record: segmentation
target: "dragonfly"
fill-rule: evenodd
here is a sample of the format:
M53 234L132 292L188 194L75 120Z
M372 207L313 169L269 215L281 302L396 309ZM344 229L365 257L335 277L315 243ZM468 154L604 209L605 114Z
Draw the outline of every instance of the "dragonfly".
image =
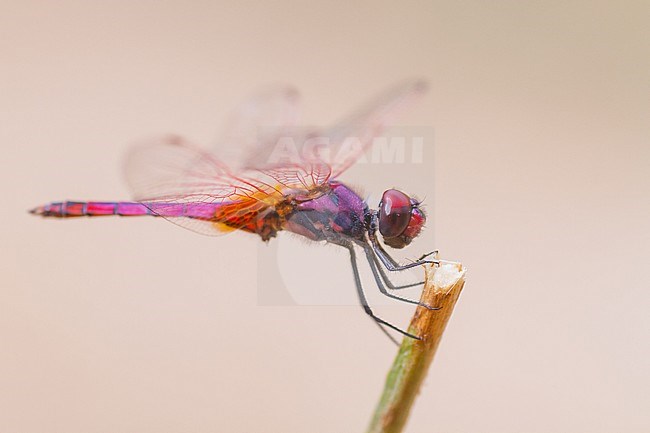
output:
M366 152L376 138L394 123L396 116L424 93L426 86L422 81L414 80L399 84L385 92L332 127L320 130L299 127L297 92L289 86L260 92L244 102L232 115L220 142L240 155L238 163L227 163L213 153L178 135L165 135L136 144L127 153L125 164L126 180L133 194L131 201L56 201L34 208L30 212L41 217L68 219L87 216L145 216L161 218L201 234L215 236L239 231L257 235L266 243L282 231L294 233L315 242L322 241L348 249L354 282L360 303L367 315L395 342L387 328L414 339L420 338L379 317L368 303L362 283L356 250L360 247L379 291L387 297L432 309L437 308L394 294L395 290L422 285L423 281L401 285L394 284L389 274L428 264L440 265L436 250L407 263L401 263L390 255L384 246L399 250L409 245L420 233L426 222L426 214L418 200L397 189L384 190L377 208L371 208L357 192L339 180L340 176Z

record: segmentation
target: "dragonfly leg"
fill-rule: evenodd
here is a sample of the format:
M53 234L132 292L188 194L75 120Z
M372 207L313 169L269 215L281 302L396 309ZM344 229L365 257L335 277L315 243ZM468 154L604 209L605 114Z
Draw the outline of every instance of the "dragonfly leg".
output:
M399 344L395 338L389 334L383 326L385 326L398 332L403 335L417 340L421 340L421 338L415 335L409 333L375 315L368 303L363 290L356 257L356 253L352 244L347 242L335 242L338 244L348 249L350 256L353 273L358 296L365 313L369 316L379 325L381 330L396 344Z
M428 253L423 254L420 258L416 259L419 261L424 259L427 257L432 256L437 257L439 253L439 250L435 250Z
M420 259L404 265L398 263L386 252L373 234L369 236L372 247L376 255L385 267L390 271L400 271L427 264L432 264L439 265L441 260L428 260ZM429 256L428 254L423 257Z
M380 292L386 296L390 298L398 300L404 302L424 307L430 310L436 310L441 309L437 307L433 307L429 305L420 303L419 301L410 299L392 294L385 288L383 283L380 277L378 267L375 261L373 253L371 249L365 246L364 250L366 254L367 259L375 280Z
M376 268L387 287L391 290L398 290L410 288L423 285L426 282L421 281L414 283L410 283L401 285L397 285L393 284L389 277L385 272L375 254L372 254L372 260L376 264ZM366 248L370 247L364 246Z

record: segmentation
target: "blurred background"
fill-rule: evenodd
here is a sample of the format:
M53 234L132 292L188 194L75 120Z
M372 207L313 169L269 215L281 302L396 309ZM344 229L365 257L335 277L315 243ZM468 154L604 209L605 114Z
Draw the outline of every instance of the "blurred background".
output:
M177 132L209 145L233 106L261 85L286 81L302 90L306 124L327 124L394 82L418 75L430 83L429 93L402 122L435 130L433 157L422 168L357 166L341 178L374 198L392 186L428 198L429 228L404 254L410 258L437 247L444 258L460 260L469 268L468 281L407 427L410 432L637 432L650 430L649 364L650 200L650 3L643 1L347 2L73 1L4 1L0 3L0 139L3 151L0 274L0 430L7 432L349 432L365 430L396 349L356 306L260 305L260 285L283 284L271 275L272 262L295 283L354 294L346 251L309 245L288 236L267 247L247 233L209 239L153 219L42 220L28 215L25 210L53 199L128 199L120 161L132 140L162 132ZM383 305L381 313L405 327L414 309L406 305Z

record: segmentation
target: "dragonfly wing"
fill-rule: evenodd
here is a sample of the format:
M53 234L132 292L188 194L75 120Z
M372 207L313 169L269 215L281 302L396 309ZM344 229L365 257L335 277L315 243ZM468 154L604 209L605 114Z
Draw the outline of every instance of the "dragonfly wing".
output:
M125 165L126 179L135 199L149 208L153 213L181 226L202 234L220 235L238 228L254 232L256 217L283 200L286 192L299 190L305 192L315 184L311 177L304 178L303 172L293 174L288 170L254 170L234 171L213 155L181 137L169 135L140 143L132 147L126 158Z
M420 80L412 80L398 84L368 103L363 107L324 132L324 136L329 139L330 145L328 152L332 169L332 176L336 177L352 165L373 144L373 140L382 134L388 127L392 126L401 112L421 96L426 90L426 83Z
M240 104L229 116L222 133L217 142L215 149L229 164L243 166L245 162L255 157L259 148L277 140L280 136L292 136L300 119L299 105L300 99L299 93L295 88L285 85L265 87Z
M134 199L139 201L162 200L166 198L172 200L206 200L213 196L221 198L226 196L234 190L229 183L225 181L228 174L228 167L210 153L203 150L181 137L173 135L167 135L140 142L134 145L126 156L124 167L126 180L132 192Z
M316 184L326 181L339 175L355 162L394 121L401 111L421 95L426 87L422 81L408 81L392 88L375 99L334 126L323 131L300 130L296 128L285 135L278 135L277 139L259 143L255 153L246 161L247 167L264 168L288 172L293 181L303 178L313 177Z
M135 199L150 208L152 212L174 223L199 233L210 235L221 235L250 224L250 219L246 217L256 215L273 205L281 198L280 192L272 185L265 183L261 176L254 178L243 173L239 174L234 173L222 162L213 155L181 137L169 135L139 143L132 147L126 158L125 165L126 179Z
M235 230L234 228L230 229L227 227L204 220L182 217L177 217L163 216L164 219L180 227L187 229L196 233L208 236L221 236L230 233Z

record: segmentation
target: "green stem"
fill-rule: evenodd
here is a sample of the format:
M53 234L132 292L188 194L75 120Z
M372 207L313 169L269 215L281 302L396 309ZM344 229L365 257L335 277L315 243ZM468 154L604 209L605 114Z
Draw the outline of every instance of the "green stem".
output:
M465 282L465 271L459 263L435 268L427 268L425 285L420 303L440 307L440 310L430 310L423 307L418 307L409 327L409 332L422 337L422 341L406 337L404 338L391 368L388 374L383 392L367 433L397 433L401 432L407 420L414 401L425 378L448 321ZM438 278L433 279L436 272L445 272Z

